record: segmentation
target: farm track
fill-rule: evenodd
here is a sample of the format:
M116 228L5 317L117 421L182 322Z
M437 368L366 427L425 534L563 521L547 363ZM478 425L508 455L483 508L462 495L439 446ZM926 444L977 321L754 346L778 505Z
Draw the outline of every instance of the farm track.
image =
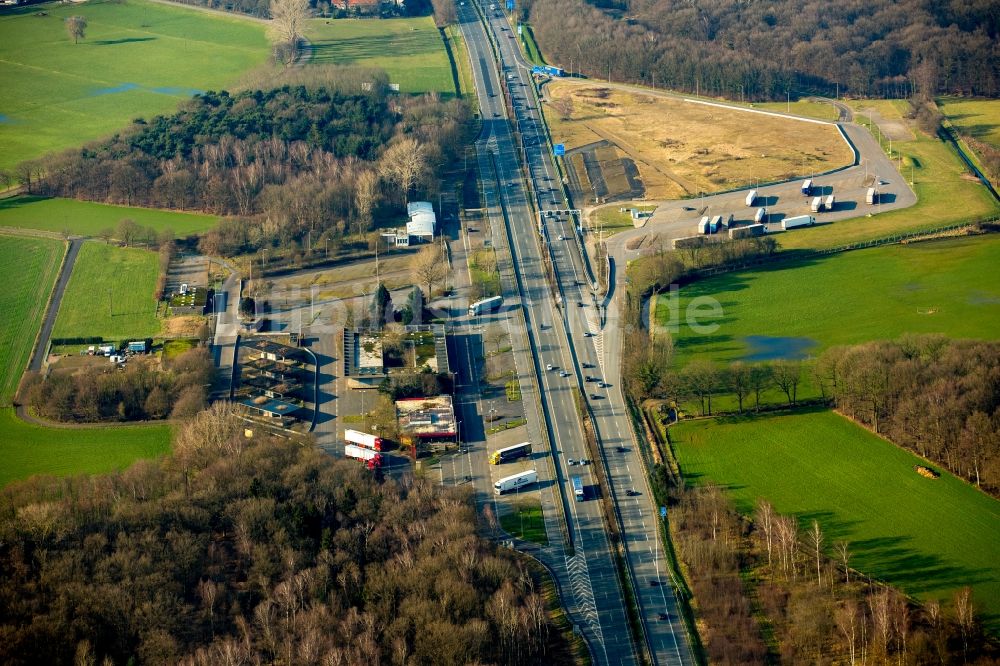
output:
M76 260L83 243L84 238L74 238L69 241L69 247L62 265L47 308L39 334L28 365L28 371L40 371L47 352L52 332L65 290L73 271ZM45 426L69 428L94 427L106 427L106 424L83 425L79 424L59 424L36 418L30 414L25 406L18 404L16 408L16 416L24 422Z

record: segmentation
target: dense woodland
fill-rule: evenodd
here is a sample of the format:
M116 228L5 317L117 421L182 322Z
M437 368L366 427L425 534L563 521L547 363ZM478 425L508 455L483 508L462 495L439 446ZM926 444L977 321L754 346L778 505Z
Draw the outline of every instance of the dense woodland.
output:
M851 569L851 543L830 543L816 521L801 526L795 517L779 515L767 502L760 502L750 520L741 516L718 487L673 489L672 525L677 552L685 563L702 624L701 636L710 663L731 664L764 663L801 664L859 663L880 664L931 664L994 663L1000 655L995 644L985 639L976 612L976 601L968 587L957 591L951 602L918 604L892 588L870 581Z
M376 482L360 465L334 461L314 447L281 440L245 439L242 422L218 405L192 419L177 435L173 454L159 461L142 461L119 474L58 479L42 476L0 490L0 662L7 664L91 664L109 658L113 663L178 664L266 663L301 664L374 664L563 663L565 658L532 578L510 552L492 547L475 535L476 517L467 494L422 480Z
M401 215L408 197L434 195L439 185L438 171L460 151L468 120L468 106L458 101L442 102L432 95L417 98L388 96L383 73L367 80L352 77L354 92L323 85L290 85L275 89L200 94L175 115L135 122L130 129L104 142L69 151L20 168L21 180L37 193L120 204L203 211L237 217L226 220L204 238L208 253L234 254L274 246L283 246L367 231L378 217ZM329 77L340 79L339 88L344 88L342 70L331 70Z
M529 0L520 7L551 62L594 77L638 83L736 99L771 100L815 92L831 95L910 97L919 92L928 97L938 92L992 96L1000 95L1000 11L992 0L841 0L837 2L781 0L749 2L738 0L594 0Z
M954 341L938 336L905 337L897 342L877 342L851 347L834 347L821 355L812 370L819 384L841 411L887 437L895 443L941 464L956 474L995 494L1000 493L1000 342Z
M52 420L70 422L128 421L173 418L189 418L201 411L207 403L207 389L214 375L214 365L205 348L196 348L179 355L159 368L152 357L134 357L123 368L105 362L72 373L54 372L44 377L37 373L27 373L19 396L38 415Z

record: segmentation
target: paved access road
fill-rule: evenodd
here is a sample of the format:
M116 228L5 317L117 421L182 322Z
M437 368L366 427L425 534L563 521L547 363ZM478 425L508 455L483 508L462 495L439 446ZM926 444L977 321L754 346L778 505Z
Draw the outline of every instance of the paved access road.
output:
M496 169L499 200L507 216L508 236L533 367L542 387L538 397L545 412L544 426L554 452L555 478L562 492L551 503L562 503L571 537L585 562L566 562L571 573L584 565L586 575L576 575L572 588L586 587L579 582L589 580L597 619L583 624L596 659L603 663L632 663L635 659L619 587L598 501L574 502L568 485L570 475L582 475L591 497L598 491L591 467L569 466L569 459L588 458L573 393L579 391L587 397L610 474L610 483L625 529L625 553L639 602L648 647L656 663L688 663L692 662L670 586L650 583L665 579L656 509L652 504L644 470L633 441L618 380L619 350L607 347L603 315L591 284L574 219L566 214L546 216L545 211L565 209L558 174L550 156L528 66L517 49L516 36L505 17L483 10L499 52L498 64L473 6L467 3L458 7L460 24L468 45L485 122L480 165L485 175ZM504 116L502 84L509 91L514 112L513 122L523 140L517 145ZM541 248L543 243L555 265L557 295L553 294L546 279ZM566 599L568 607L588 605L589 599ZM588 375L610 384L606 389L586 380ZM534 215L527 197L532 197L542 217ZM559 509L542 501L547 514ZM634 488L639 495L625 495Z

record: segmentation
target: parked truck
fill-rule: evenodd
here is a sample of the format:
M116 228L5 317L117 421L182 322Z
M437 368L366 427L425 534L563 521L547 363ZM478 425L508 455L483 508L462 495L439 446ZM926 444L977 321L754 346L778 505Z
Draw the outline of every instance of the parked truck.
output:
M722 222L721 229L730 228L734 225L735 219L734 214L730 214L724 218Z
M499 465L531 454L531 442L523 442L523 443L503 448L493 452L489 458L490 465Z
M554 77L561 77L565 76L565 71L561 68L549 65L537 65L532 67L532 74L549 76Z
M500 495L523 488L536 482L537 480L537 473L535 469L502 478L494 484L495 494Z
M347 428L345 432L345 440L349 443L368 449L376 451L382 451L382 439L374 435Z
M672 248L676 250L679 249L688 249L702 247L711 243L712 239L703 235L697 235L688 237L676 238L672 240Z
M698 227L698 234L706 234L710 233L710 218L707 216L703 216L700 221Z
M585 490L581 476L573 476L571 479L576 501L584 501L586 498Z
M807 179L803 181L801 187L801 191L803 196L810 196L812 188L812 179Z
M758 190L754 189L749 192L746 196L745 202L747 207L753 207L755 201L757 197L757 191Z
M729 230L729 238L734 239L756 237L765 235L767 231L766 225L762 224L754 224L740 227L734 227Z
M801 215L782 219L782 228L786 230L799 227L815 225L816 217L809 215Z
M878 193L876 188L872 187L867 190L866 199L866 203L872 205L876 204L878 200Z
M469 309L469 316L476 316L499 309L503 303L502 295L489 298L480 300L472 304Z
M714 234L719 232L723 225L723 220L721 215L717 215L712 217L709 225L709 233Z
M754 223L759 224L763 222L767 215L766 208L761 207L755 212Z
M815 213L821 211L823 207L823 197L817 196L812 199L811 206L811 211Z
M836 203L834 194L831 194L826 197L824 205L826 211L833 211Z
M382 465L382 458L381 454L374 450L350 444L345 445L345 457L364 461L369 470L373 470Z

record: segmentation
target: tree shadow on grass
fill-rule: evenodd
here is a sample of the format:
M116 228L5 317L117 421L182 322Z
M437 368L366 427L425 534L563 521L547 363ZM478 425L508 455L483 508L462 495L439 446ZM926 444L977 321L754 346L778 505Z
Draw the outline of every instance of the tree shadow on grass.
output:
M418 33L404 33L358 37L343 39L320 39L312 42L312 62L325 63L344 63L389 56L421 55L441 50L443 54L443 45L434 34Z
M988 569L959 566L948 563L938 555L920 551L908 546L913 538L901 536L866 539L850 543L854 555L854 566L904 588L909 592L918 594L931 591L954 589L968 585L973 586L995 580L995 572Z
M90 45L101 46L106 46L153 41L157 39L156 37L131 37L129 38L125 38L110 40L98 40L89 42Z

